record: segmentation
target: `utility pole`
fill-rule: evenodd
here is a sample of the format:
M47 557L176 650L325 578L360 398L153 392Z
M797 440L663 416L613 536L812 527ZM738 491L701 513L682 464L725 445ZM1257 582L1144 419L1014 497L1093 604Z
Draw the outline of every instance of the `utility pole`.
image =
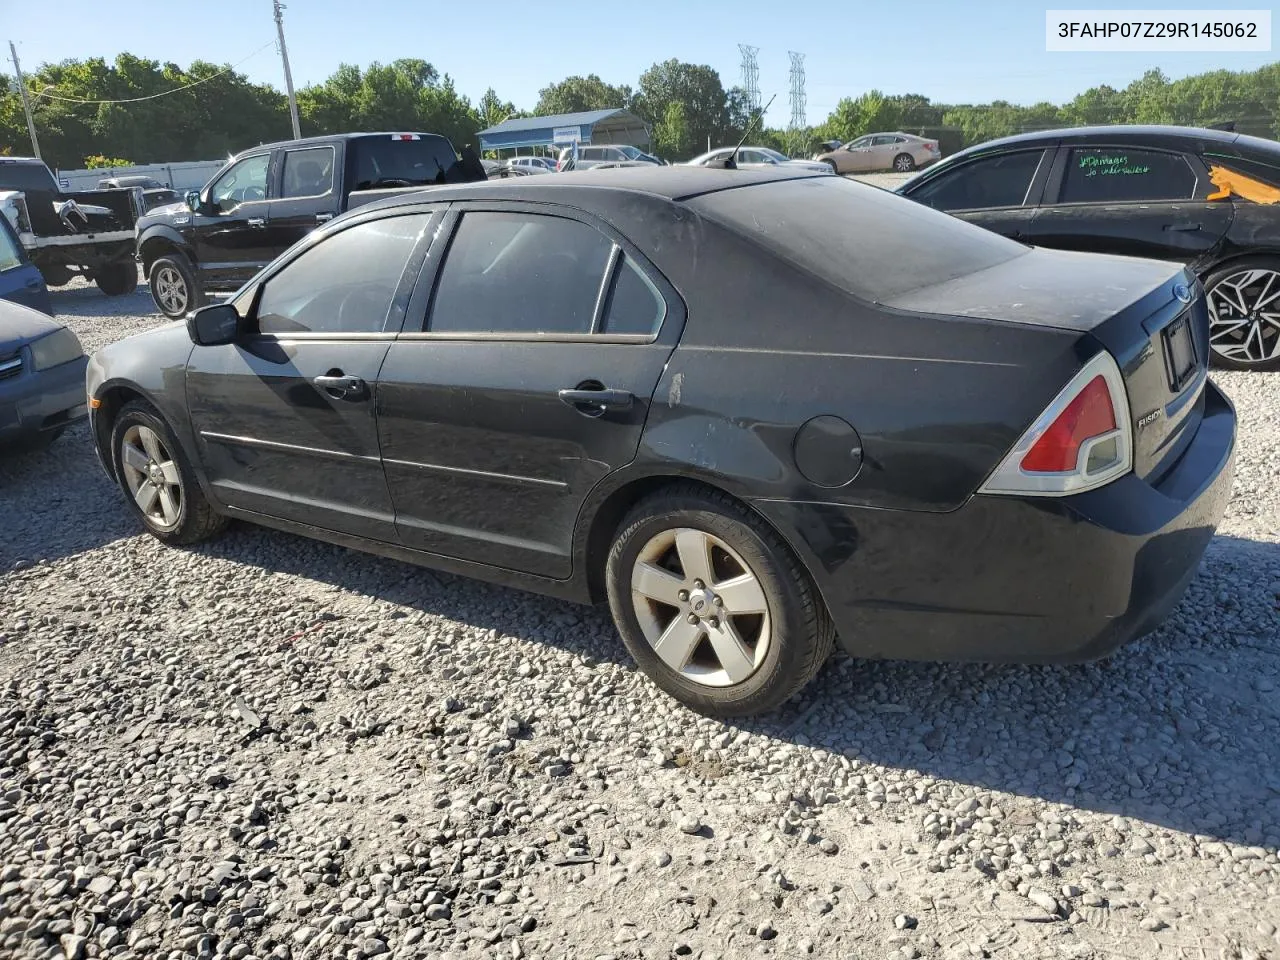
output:
M10 41L10 48L18 85L34 154L38 160L41 156L35 125L27 90L14 43Z
M274 17L277 26L279 46L282 59L294 139L301 139L299 118L283 27L283 13L284 5L278 0L273 0L274 10Z

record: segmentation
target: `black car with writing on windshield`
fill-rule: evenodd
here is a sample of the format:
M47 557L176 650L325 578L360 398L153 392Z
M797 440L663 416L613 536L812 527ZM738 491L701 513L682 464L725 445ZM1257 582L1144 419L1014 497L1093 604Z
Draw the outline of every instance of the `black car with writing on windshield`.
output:
M136 233L137 252L157 307L168 317L179 318L203 303L206 292L234 290L319 225L385 191L486 179L478 161L460 160L450 140L432 133L351 133L262 145L237 154L202 190L188 193L185 202L155 209L139 219Z
M1044 131L995 140L955 154L898 189L898 193L1019 241L1037 246L1177 261L1194 270L1208 294L1213 360L1223 368L1264 370L1280 368L1280 142L1225 131L1167 126L1113 126Z

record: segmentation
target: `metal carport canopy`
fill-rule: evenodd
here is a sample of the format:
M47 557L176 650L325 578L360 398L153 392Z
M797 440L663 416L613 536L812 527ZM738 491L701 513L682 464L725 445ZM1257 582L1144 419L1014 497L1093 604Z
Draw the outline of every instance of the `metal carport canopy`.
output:
M566 129L577 128L580 142L584 144L630 144L642 148L651 144L648 126L637 116L624 109L605 109L600 110L549 116L510 119L478 133L482 150L497 150L568 143L571 139L563 136Z

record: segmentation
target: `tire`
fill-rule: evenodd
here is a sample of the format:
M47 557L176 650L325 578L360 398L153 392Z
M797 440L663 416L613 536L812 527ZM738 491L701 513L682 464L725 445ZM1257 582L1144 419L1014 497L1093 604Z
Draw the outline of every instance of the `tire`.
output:
M189 260L181 254L173 253L160 258L153 262L148 277L153 300L162 314L171 319L182 319L189 312L203 305L205 299Z
M66 285L73 277L72 271L64 265L58 264L39 265L39 270L47 286L53 287Z
M112 426L111 448L116 477L130 507L149 533L162 542L170 545L189 544L210 538L223 530L227 524L227 518L215 512L200 488L189 460L168 426L153 407L142 401L133 401L122 408ZM145 485L156 491L145 501L141 489ZM148 459L147 463L134 459L139 452ZM159 490L160 485L168 489L167 497ZM126 445L134 449L134 453L126 453Z
M135 291L138 285L138 265L132 260L125 262L110 264L98 271L95 277L96 284L103 293L109 296L120 296L129 294Z
M916 165L913 157L905 152L894 157L893 168L895 172L910 172L914 170Z
M606 581L611 612L627 649L645 674L666 693L697 712L716 717L746 716L776 710L813 678L833 650L834 630L824 604L806 570L778 535L762 520L728 496L691 486L680 486L640 501L621 523L606 564ZM673 603L652 601L633 589L633 583L667 596ZM677 643L665 660L654 646L658 637ZM698 553L709 557L707 579L695 576ZM744 592L743 573L754 578L754 588ZM732 602L726 585L731 579L739 582ZM650 571L650 578L636 579L637 564ZM716 650L727 648L734 654L726 660ZM695 563L685 564L685 548ZM743 614L731 612L741 601ZM760 605L764 613L750 612Z
M1211 361L1215 367L1237 370L1268 371L1280 369L1280 303L1273 303L1270 310L1256 310L1257 301L1280 290L1280 259L1269 257L1247 257L1219 267L1207 274L1203 282L1209 306ZM1241 314L1241 305L1251 308L1251 312Z
M834 160L827 160L823 161L830 166L832 174L836 175L840 175L840 172L836 163Z

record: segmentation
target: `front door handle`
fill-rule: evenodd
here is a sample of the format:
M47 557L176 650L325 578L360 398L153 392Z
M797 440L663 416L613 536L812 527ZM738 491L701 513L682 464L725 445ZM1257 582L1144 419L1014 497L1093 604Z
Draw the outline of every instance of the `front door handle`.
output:
M345 375L338 372L332 371L328 374L315 377L312 382L331 396L337 399L356 401L364 399L368 393L366 381L358 377Z
M577 388L559 390L558 395L560 400L589 416L598 416L607 410L623 410L629 408L634 401L634 396L630 391L600 387L585 387L581 385Z
M1201 230L1203 225L1200 223L1182 223L1180 224L1166 224L1164 228L1166 231L1185 232L1192 232Z
M44 281L40 278L34 278L27 281L25 285L27 288L34 289L39 289L42 285Z
M248 226L253 227L264 227L266 222L265 218L250 218L246 221Z
M319 223L323 223L333 219L333 213L317 213L314 219Z

